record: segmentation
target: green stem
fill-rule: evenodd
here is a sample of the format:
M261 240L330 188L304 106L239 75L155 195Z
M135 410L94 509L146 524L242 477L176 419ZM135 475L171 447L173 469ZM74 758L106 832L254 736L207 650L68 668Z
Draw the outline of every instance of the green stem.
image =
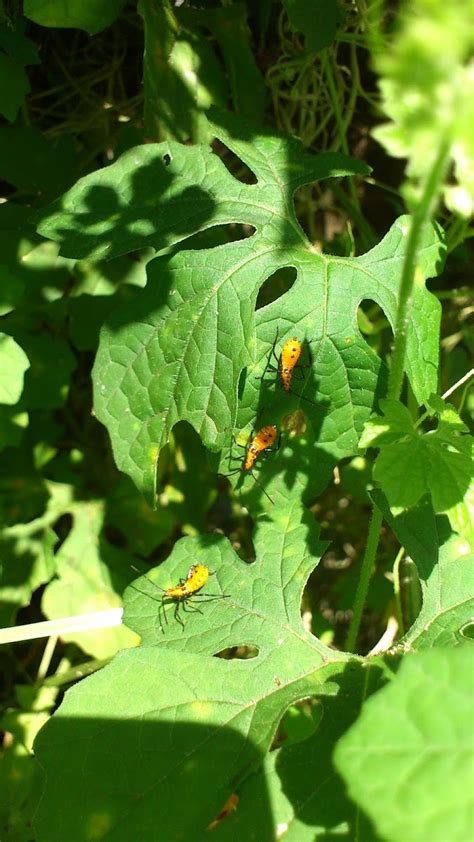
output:
M365 552L363 557L361 571L354 602L353 613L346 641L346 650L350 651L354 651L366 598L370 580L373 570L378 545L380 530L383 518L379 509L374 504L370 523Z
M58 639L57 635L51 635L47 640L43 655L40 664L37 675L36 682L37 685L41 685L46 677L54 652Z
M437 156L427 180L423 194L412 216L407 244L400 285L398 307L394 331L394 348L388 386L388 398L397 400L400 396L403 384L408 333L412 306L412 296L415 279L416 259L423 228L429 220L431 209L439 191L449 159L450 143L445 139L441 144Z
M398 307L394 332L394 349L388 387L388 398L399 399L403 383L409 321L411 313L412 295L415 279L416 260L422 231L430 216L431 210L442 183L449 159L449 142L444 138L440 145L438 153L426 182L422 196L412 215L400 286ZM374 504L360 577L355 596L353 615L346 642L346 649L353 651L356 643L371 576L373 571L383 517L378 508Z

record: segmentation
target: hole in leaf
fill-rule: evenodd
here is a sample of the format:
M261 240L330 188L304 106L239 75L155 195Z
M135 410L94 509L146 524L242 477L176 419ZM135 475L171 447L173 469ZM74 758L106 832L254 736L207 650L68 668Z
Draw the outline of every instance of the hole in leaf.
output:
M253 172L236 154L221 142L216 140L213 144L213 151L220 158L224 165L234 178L245 184L257 184L257 178Z
M58 536L59 541L55 546L54 551L56 555L59 550L68 537L72 529L73 525L73 518L71 514L67 513L62 515L58 520L54 526L54 530Z
M258 656L259 652L259 648L252 645L241 645L224 649L213 656L229 660L237 659L242 660L252 659Z
M167 153L163 155L162 159L165 166L169 166L171 162L171 156Z
M359 305L357 312L357 321L360 332L365 336L375 336L387 328L391 330L390 325L383 311L375 301L368 299L364 299Z
M297 271L295 267L284 267L279 269L267 278L260 288L257 299L256 306L256 310L268 305L289 291L293 285L297 277Z
M241 372L239 379L238 390L238 396L239 400L241 400L244 392L247 376L247 367L245 367Z
M320 701L315 698L309 697L291 705L283 716L281 720L271 748L273 750L279 747L283 744L286 746L306 740L316 731L320 724L323 716L323 707Z
M341 206L332 188L320 183L318 184L300 186L294 193L293 200L298 223L311 243L317 247L324 247L325 253L348 254L347 248L341 246L339 240L345 235L347 228L347 213Z
M463 626L460 630L461 635L465 638L468 639L474 639L474 622L469 622Z
M214 226L194 234L188 238L181 241L172 251L180 251L184 248L193 250L208 249L245 239L254 235L255 229L252 225L239 223L233 223Z

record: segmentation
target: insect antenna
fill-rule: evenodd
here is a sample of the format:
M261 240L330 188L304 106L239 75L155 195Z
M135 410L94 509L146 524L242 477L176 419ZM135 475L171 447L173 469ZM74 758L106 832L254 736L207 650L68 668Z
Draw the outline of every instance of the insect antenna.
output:
M309 398L296 392L291 388L289 392L298 398L306 401L310 403L314 406L318 405L316 402Z
M141 571L134 565L130 565L131 568L141 576L139 577L145 578L157 589L164 594L166 590L159 586L148 574ZM145 593L139 589L134 586L131 582L129 586L133 588L141 593ZM149 592L147 595L150 596Z
M255 482L261 489L267 498L271 503L273 505L274 505L274 501L267 492L262 484L255 475L253 471L251 469L250 473L252 476Z

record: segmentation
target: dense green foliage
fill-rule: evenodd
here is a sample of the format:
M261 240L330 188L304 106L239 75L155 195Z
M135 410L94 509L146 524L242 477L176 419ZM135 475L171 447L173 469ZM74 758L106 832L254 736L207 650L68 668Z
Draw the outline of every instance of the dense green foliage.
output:
M0 838L9 842L228 840L322 839L467 842L474 824L472 790L468 785L472 758L473 505L468 282L474 198L473 34L468 0L453 8L439 0L421 0L384 11L379 4L320 0L201 1L25 0L22 12L5 1L0 19L0 175L3 193L0 208L0 661L5 678L1 689ZM302 351L288 390L281 387L282 349L295 337ZM255 449L252 471L242 467L251 441Z

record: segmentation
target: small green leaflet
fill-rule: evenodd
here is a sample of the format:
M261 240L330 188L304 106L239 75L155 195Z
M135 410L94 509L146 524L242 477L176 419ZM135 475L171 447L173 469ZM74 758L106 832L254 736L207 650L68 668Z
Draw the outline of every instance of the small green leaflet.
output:
M42 611L49 620L110 609L121 605L120 595L134 575L129 554L124 550L109 543L103 532L104 506L101 501L73 502L70 508L73 523L70 532L55 557L56 577L47 584L42 599ZM100 659L110 657L123 648L137 644L137 638L126 628L119 626L101 630L100 635L93 631L76 632L64 635L64 639L75 643L92 656Z
M391 507L411 508L426 494L430 492L436 512L446 511L463 500L472 478L472 438L466 434L468 429L461 421L454 408L433 394L427 402L429 414L439 419L437 429L423 434L414 422L408 409L399 402L387 399L379 402L384 415L368 422L360 442L360 447L380 447L380 453L376 460L374 468L374 478L379 484Z
M0 333L0 404L5 404L12 405L17 403L23 390L24 373L29 368L30 364L27 356L15 340L11 337L3 333Z

